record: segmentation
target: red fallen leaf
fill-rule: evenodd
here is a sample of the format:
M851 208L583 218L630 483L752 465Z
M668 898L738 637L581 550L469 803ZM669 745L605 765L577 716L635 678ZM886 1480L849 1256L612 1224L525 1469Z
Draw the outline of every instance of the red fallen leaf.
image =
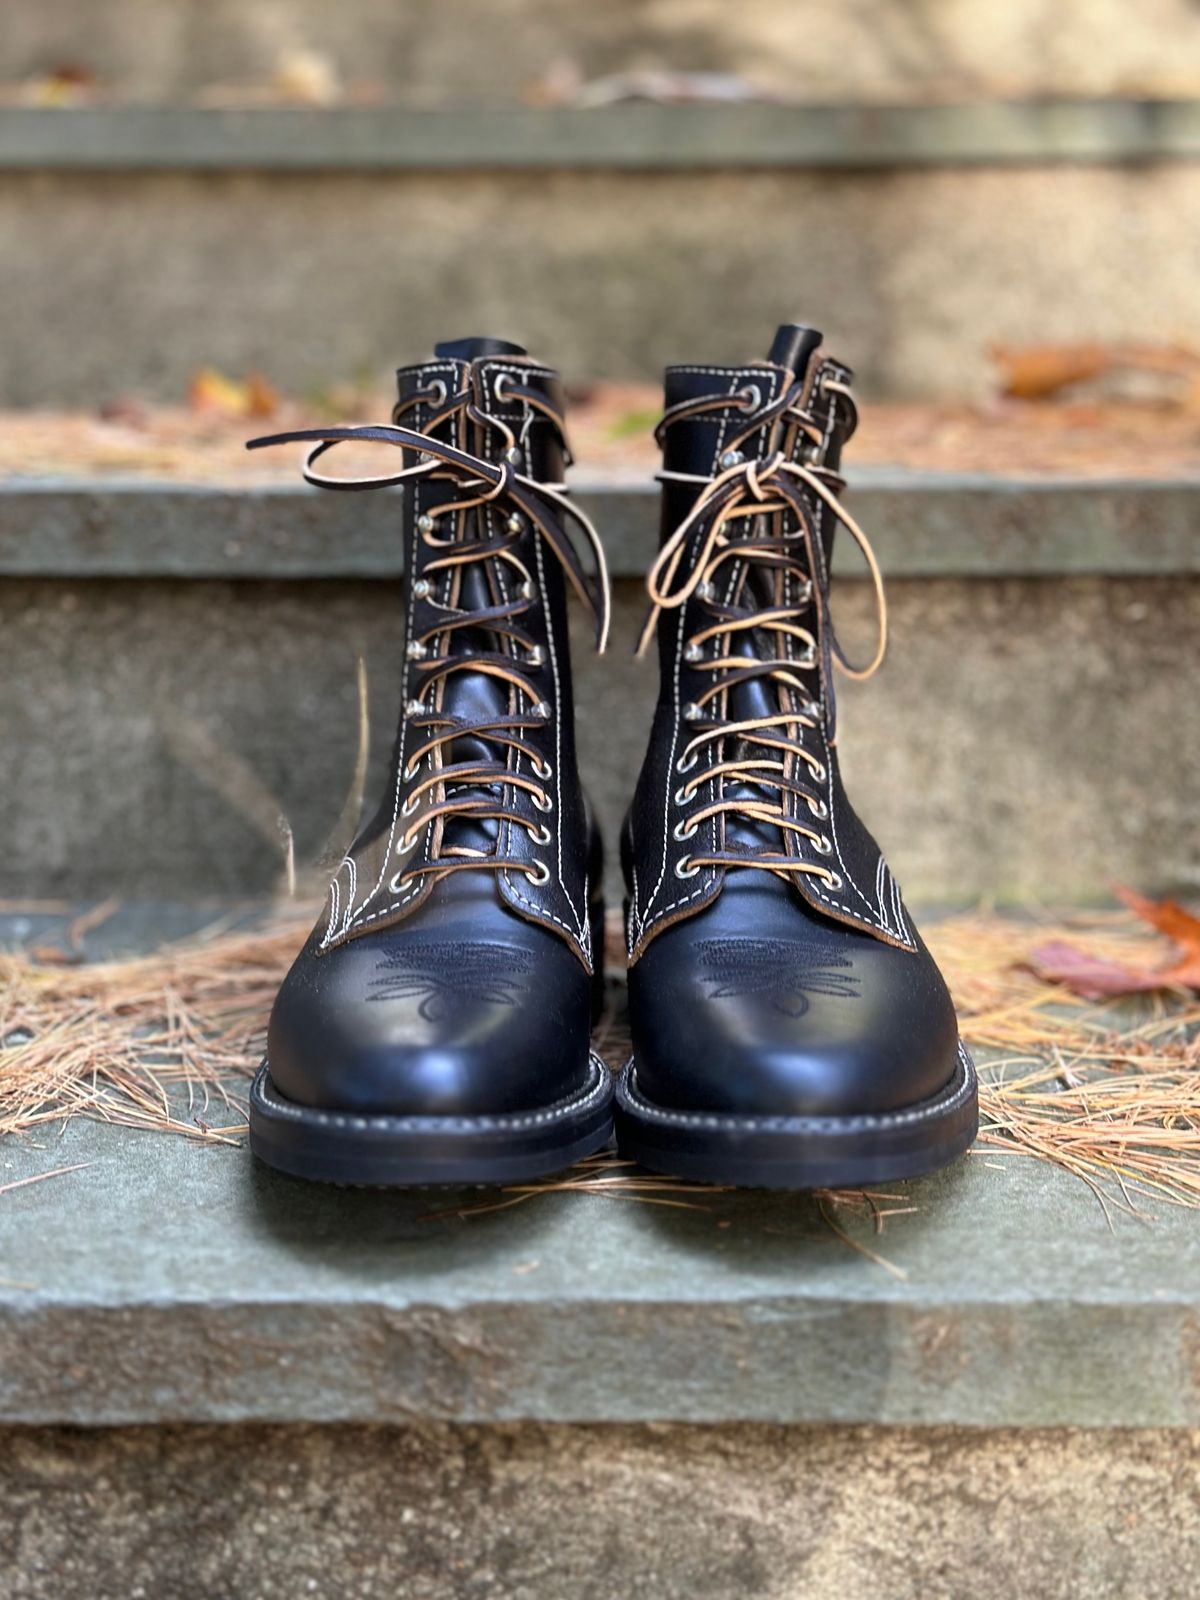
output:
M1035 947L1030 953L1030 964L1037 975L1049 981L1063 984L1083 998L1097 1000L1157 990L1172 985L1174 981L1163 972L1140 971L1090 954L1064 942L1056 941Z

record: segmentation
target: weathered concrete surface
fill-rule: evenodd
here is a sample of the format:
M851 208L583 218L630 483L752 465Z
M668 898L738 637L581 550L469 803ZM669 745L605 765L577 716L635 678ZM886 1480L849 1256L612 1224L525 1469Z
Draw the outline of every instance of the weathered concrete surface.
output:
M181 1421L546 1421L831 1422L1005 1426L1200 1426L1200 1234L1193 1212L1150 1206L1154 1220L1108 1222L1087 1185L1041 1162L983 1147L941 1175L892 1187L912 1209L875 1236L868 1217L840 1210L838 1224L904 1275L897 1277L834 1235L811 1196L699 1190L684 1211L584 1194L547 1193L514 1208L459 1215L489 1201L480 1191L394 1192L335 1190L287 1179L254 1161L246 1150L79 1122L0 1147L0 1184L82 1162L81 1169L4 1192L0 1216L0 1422L97 1425Z
M8 171L416 171L841 169L1073 162L1116 164L1200 157L1200 100L1057 98L912 105L808 105L767 101L666 104L646 100L601 107L458 106L432 110L397 106L203 108L192 106L77 105L67 108L0 104L0 167Z
M656 380L664 362L681 359L738 360L760 353L769 328L799 313L822 328L868 389L900 395L979 394L991 387L990 343L1086 339L1200 343L1200 231L1189 224L1200 208L1200 163L1115 170L1070 168L813 175L801 173L188 176L7 175L0 179L0 249L8 294L23 312L8 328L0 397L5 404L88 403L137 389L178 398L197 367L262 371L288 391L302 394L355 374L382 375L397 348L420 350L463 326L503 329L572 374Z
M1001 1594L1056 1600L1192 1600L1200 1557L1200 1434L781 1428L250 1428L0 1432L0 1595L6 1600L123 1600L170 1595L172 1600L402 1597L406 1600L608 1600L620 1593L671 1600L990 1600Z
M395 578L404 570L396 495L317 494L301 483L204 485L83 475L0 480L0 577L113 578ZM1200 472L1167 479L1081 478L928 472L876 466L849 473L850 508L870 531L873 547L888 578L928 577L1131 576L1200 574L1200 542L1195 531L1200 502ZM660 489L654 481L600 479L572 473L573 497L602 533L610 575L641 578L653 558L659 533ZM860 559L848 539L835 547L835 574L853 574Z
M583 0L456 0L452 6L433 0L345 0L335 8L316 0L280 0L248 6L238 0L105 0L60 0L38 6L27 1L7 7L0 76L22 77L76 61L92 68L108 88L139 97L162 98L215 83L264 85L286 53L304 47L321 52L348 83L361 79L418 99L513 99L564 60L587 78L636 67L745 72L788 92L816 99L943 92L1107 93L1194 90L1200 23L1188 0L1145 0L1135 8L1113 0L1013 0L985 7L967 0L925 0L902 7L880 0L833 7L813 0L743 0L734 8L715 0L609 0L599 6Z
M337 820L352 777L357 740L356 654L368 660L374 736L369 795L377 794L398 708L400 601L391 583L46 582L11 579L0 587L0 745L6 752L0 795L11 845L0 868L2 895L257 894L279 881L276 816L290 818L301 863L313 862ZM849 788L911 895L928 901L995 892L1002 898L1096 896L1113 880L1193 890L1200 881L1194 809L1200 786L1200 706L1191 684L1200 654L1200 584L1193 578L1086 578L1055 580L906 580L889 585L893 645L884 671L868 685L842 684L842 741ZM615 633L609 655L598 663L581 635L575 639L582 760L611 844L639 768L656 682L653 664L631 659L645 601L639 584L618 582ZM869 637L865 586L846 582L835 601L850 646Z

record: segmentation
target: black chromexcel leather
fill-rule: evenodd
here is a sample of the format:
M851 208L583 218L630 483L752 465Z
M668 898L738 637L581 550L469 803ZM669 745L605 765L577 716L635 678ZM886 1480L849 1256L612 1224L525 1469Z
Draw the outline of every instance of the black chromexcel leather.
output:
M972 1143L977 1121L975 1077L944 981L923 943L879 848L848 802L839 773L833 665L869 677L886 645L886 609L878 570L865 537L841 505L840 453L857 420L848 370L823 352L820 334L799 324L778 330L768 361L738 367L678 366L666 373L662 546L648 581L660 662L660 689L648 749L623 834L633 1055L618 1085L617 1126L621 1151L661 1170L717 1182L787 1188L850 1185L915 1174L947 1163ZM829 568L838 523L859 543L874 580L880 630L874 657L858 668L844 660L829 610Z
M295 1175L361 1185L508 1182L556 1170L601 1146L612 1132L610 1075L588 1046L602 971L602 850L576 770L566 589L574 589L593 616L601 648L607 631L608 595L602 552L594 532L565 496L564 397L556 375L504 340L465 339L439 346L432 360L401 369L392 425L307 431L253 442L255 446L301 439L311 445L304 476L317 485L355 489L405 486L402 526L407 572L401 715L385 794L334 875L321 917L281 987L270 1018L266 1059L252 1088L251 1146L265 1161ZM331 479L317 464L334 446L351 441L391 447L393 470L369 479ZM582 533L593 557L593 575L578 549Z

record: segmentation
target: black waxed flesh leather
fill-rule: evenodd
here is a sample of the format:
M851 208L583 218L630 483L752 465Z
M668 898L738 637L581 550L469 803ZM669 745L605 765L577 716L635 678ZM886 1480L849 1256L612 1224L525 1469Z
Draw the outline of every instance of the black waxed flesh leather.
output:
M384 795L335 873L323 913L279 991L268 1029L267 1062L274 1091L299 1107L401 1117L487 1117L549 1106L587 1082L590 1027L596 991L592 940L602 931L601 844L579 783L575 754L566 593L562 570L527 517L518 534L503 526L514 509L501 498L439 521L434 545L417 521L423 514L471 495L461 484L431 475L405 487L402 520L407 575L399 724ZM504 435L459 409L436 423L443 400L470 388L475 409L508 425L521 452L515 470L542 483L562 483L564 451L560 429L516 389L531 392L560 414L564 400L557 376L502 340L453 340L436 359L399 370L397 423L496 464L506 451ZM466 725L525 708L507 680L474 667L487 658L517 659L515 646L483 622L440 633L423 660L410 647L452 615L516 603L518 568L489 557L447 570L429 564L472 541L506 540L531 578L517 622L527 642L520 650L520 672L540 696L542 721L527 719L518 736L533 752L546 806L518 783L482 785L481 804L501 806L518 821L465 813L429 819L439 788L413 794L432 771L499 755L509 771L530 775L530 760L477 732L451 736L436 757L413 760L428 735L410 713L430 658L452 655L463 665L442 683L437 711ZM499 855L514 866L404 877L414 864ZM418 458L405 448L405 467Z
M879 848L846 799L837 757L829 570L837 518L810 488L805 506L813 537L806 573L814 598L807 608L791 575L787 593L821 643L808 666L797 655L788 665L804 692L783 691L770 676L750 677L725 690L724 723L752 721L810 701L816 726L795 733L824 769L819 779L797 761L804 794L786 792L773 803L825 835L826 851L776 823L733 811L693 826L690 815L725 798L753 804L764 792L739 774L714 777L691 795L684 793L688 775L752 756L754 747L735 735L714 736L682 770L679 756L696 733L686 711L715 680L707 659L689 660L686 645L729 605L756 612L781 603L772 567L751 559L720 569L720 586L657 615L660 687L647 753L622 835L622 862L628 893L629 995L637 1091L656 1107L739 1116L850 1117L899 1111L935 1096L961 1071L956 1017L945 983L919 936ZM672 424L664 435L663 543L667 544L709 482L743 459L766 464L776 454L818 470L833 493L841 493L840 455L856 421L847 368L827 357L814 330L793 324L778 330L770 361L731 368L680 365L666 373L666 411L721 395L729 402ZM795 646L768 625L730 634L723 655L778 659ZM690 865L691 855L723 853L751 859L757 852L826 868L834 883L812 872L778 873L743 865ZM726 526L736 544L754 540L746 525L778 537L800 525L791 510ZM782 415L769 415L791 392L821 443ZM686 571L700 542L694 533L682 560ZM827 815L815 826L809 799Z

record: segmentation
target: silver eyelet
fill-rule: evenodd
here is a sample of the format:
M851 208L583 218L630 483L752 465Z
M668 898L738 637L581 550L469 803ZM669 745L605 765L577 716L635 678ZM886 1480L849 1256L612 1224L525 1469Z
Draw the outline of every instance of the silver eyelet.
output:
M508 534L517 535L523 531L524 525L524 521L518 514L512 513L507 516L505 520L505 527Z
M704 653L701 646L693 642L689 642L685 647L683 654L686 661L690 663L696 663L704 660Z
M675 864L674 870L676 877L683 879L690 879L697 875L700 870L698 865L694 866L690 865L691 856L683 856Z
M553 775L553 767L551 763L547 762L542 762L539 758L535 758L531 764L533 774L539 779L544 781L550 779Z
M410 796L401 806L401 816L406 817L412 816L418 808L420 802L418 797L414 797Z
M674 803L681 807L691 804L696 797L697 791L687 784L678 787L674 794Z
M548 792L540 796L535 794L531 795L531 802L535 809L544 814L548 814L553 811L554 803L553 797Z
M688 702L681 708L681 719L687 722L694 722L702 719L704 713L701 707L695 702Z
M411 781L416 775L420 766L420 760L411 760L403 767L403 778L407 781Z
M711 602L715 597L715 589L711 582L705 581L696 586L695 597L704 601Z
M493 388L494 396L497 403L502 404L512 398L509 389L509 375L503 372L496 374Z
M426 598L432 593L432 584L428 579L422 578L415 579L411 585L413 595L418 598Z
M521 450L515 446L508 448L504 453L504 460L512 465L520 465L523 459Z
M819 854L826 856L831 854L833 850L833 846L832 842L827 835L822 834L818 840L813 842L813 848Z
M529 650L525 658L525 664L532 667L539 667L543 665L545 661L545 653L540 645L534 645Z
M682 821L677 823L673 831L673 838L679 842L683 842L695 836L698 830L698 825L694 824L689 826Z
M388 886L389 892L393 894L397 894L401 892L400 888L399 879L402 873L398 872L389 880Z
M828 818L829 814L828 806L823 800L815 799L810 799L808 801L810 812L817 820L824 820Z
M843 880L840 874L834 872L826 874L826 882L829 889L836 892L842 889L843 885Z
M436 525L436 520L430 513L422 513L417 517L416 522L417 528L423 532L428 532L433 530Z
M529 836L533 843L542 846L548 845L553 840L549 828L544 825L540 825L536 828L527 828Z
M406 655L407 659L412 661L421 660L425 658L427 654L427 647L422 643L418 641L410 641L406 647Z
M532 709L532 714L544 721L550 719L551 715L551 707L545 700L536 702Z
M527 601L533 601L536 597L536 592L533 583L527 580L522 582L518 590L519 597Z
M430 380L426 398L428 403L435 407L443 405L448 397L448 389L444 380L440 378L435 378Z
M795 664L802 669L811 669L816 663L816 653L812 646L807 646L802 654L794 658Z
M811 579L805 578L802 582L797 592L796 599L796 603L800 605L807 605L811 602L813 594L813 585Z
M810 775L815 782L824 782L827 776L827 769L823 763L817 761L816 765L810 768Z
M719 457L719 463L722 469L728 469L742 464L745 459L744 453L737 450L727 450Z
M684 775L694 769L699 759L699 749L692 749L689 758L679 757L675 764L675 770L678 775Z
M422 700L413 698L407 701L405 708L405 714L408 716L417 716L426 714L428 708Z
M820 705L817 702L810 700L800 707L800 714L803 716L812 720L819 721L822 714Z
M421 451L418 456L418 465L425 465L433 464L436 458L431 451Z
M756 411L761 407L763 398L761 389L757 385L749 384L738 392L738 398L744 401L744 409L749 412Z
M521 869L532 884L536 886L543 886L550 881L551 874L548 865L541 861L533 863L532 868L525 868Z

